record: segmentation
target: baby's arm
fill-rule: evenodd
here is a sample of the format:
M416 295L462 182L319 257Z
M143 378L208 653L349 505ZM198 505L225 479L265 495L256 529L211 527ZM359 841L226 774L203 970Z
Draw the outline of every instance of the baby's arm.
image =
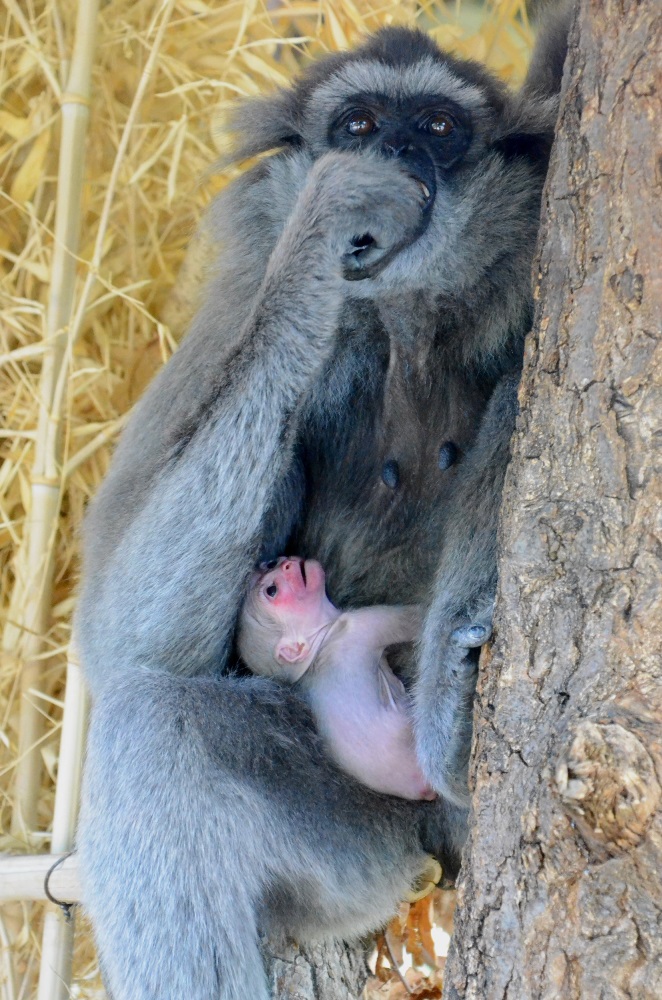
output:
M353 644L368 645L381 653L388 646L404 642L414 642L420 637L423 620L422 610L419 605L399 606L379 605L345 613L348 625L348 636Z
M402 683L389 666L384 655L385 648L397 643L414 641L419 637L422 626L422 613L419 606L394 606L380 605L343 613L344 627L338 646L342 648L345 657L349 657L354 664L364 663L366 667L365 679L372 676L378 703L383 708L410 712L409 699Z

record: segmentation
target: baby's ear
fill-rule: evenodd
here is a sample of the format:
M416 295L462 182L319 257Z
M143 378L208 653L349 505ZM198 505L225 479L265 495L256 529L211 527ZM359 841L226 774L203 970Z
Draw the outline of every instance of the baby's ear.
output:
M310 646L307 641L284 636L278 643L275 651L276 659L283 669L283 674L290 683L295 683L304 675L310 664Z
M304 640L296 640L289 638L282 638L278 643L276 649L276 657L279 662L292 664L299 663L308 657L310 650L309 644Z

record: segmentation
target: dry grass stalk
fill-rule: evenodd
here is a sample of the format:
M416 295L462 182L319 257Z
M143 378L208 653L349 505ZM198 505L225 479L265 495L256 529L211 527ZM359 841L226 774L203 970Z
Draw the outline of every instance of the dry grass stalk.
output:
M65 670L77 561L77 530L86 503L105 472L114 441L128 411L158 367L169 358L188 319L205 263L204 251L175 300L170 293L189 237L205 204L234 174L209 171L221 148L218 136L230 100L286 82L309 57L349 45L384 23L418 23L459 54L487 61L507 79L522 76L529 40L522 0L496 0L485 19L471 3L400 0L299 0L266 6L259 0L106 0L98 16L99 38L94 62L85 184L79 140L64 140L75 119L81 129L88 108L77 101L66 101L60 117L60 95L79 86L67 80L76 17L85 7L73 0L4 0L0 5L0 463L0 619L3 654L0 670L1 849L17 854L31 840L36 849L65 850L71 840L82 738L76 667L69 668L65 698ZM14 962L0 963L0 998L14 1000L35 994L44 906L4 906L0 944L12 948ZM84 927L76 935L72 994L85 999L102 995L91 937ZM68 160L73 200L80 195L82 235L78 256L67 220L75 226L76 209L54 211L57 148ZM54 777L59 764L57 797Z

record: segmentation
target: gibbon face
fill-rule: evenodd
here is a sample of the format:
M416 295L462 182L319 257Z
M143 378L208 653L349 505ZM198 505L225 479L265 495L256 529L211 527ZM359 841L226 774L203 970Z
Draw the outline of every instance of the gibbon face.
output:
M479 65L444 54L427 35L407 29L388 27L353 52L334 55L314 65L291 89L245 105L234 121L241 156L277 148L316 159L333 149L365 156L391 158L419 182L424 201L423 220L410 244L365 281L355 283L351 294L370 298L387 290L434 289L435 295L463 295L483 279L494 263L511 254L517 256L524 245L528 254L537 230L540 194L550 147L557 100L530 92L511 93ZM360 272L346 277L363 278Z

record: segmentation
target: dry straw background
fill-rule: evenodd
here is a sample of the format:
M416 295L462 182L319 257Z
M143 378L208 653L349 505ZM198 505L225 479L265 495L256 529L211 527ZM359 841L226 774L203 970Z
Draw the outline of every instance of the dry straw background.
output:
M517 84L524 72L532 38L523 1L420 3L409 0L209 0L0 0L0 628L3 632L0 671L0 851L10 854L62 851L71 842L85 700L74 661L65 684L78 566L78 530L86 503L102 479L125 416L157 370L176 349L196 299L205 264L204 251L189 257L184 283L172 294L186 247L206 205L234 173L213 171L224 146L222 123L231 101L284 84L312 57L349 46L384 23L418 24L458 54L485 61L504 78ZM439 934L431 935L430 917L449 928L450 894L438 895L401 914L381 946L371 997L440 996ZM45 905L20 902L0 910L0 999L19 1000L36 995L42 946ZM90 931L78 917L71 996L103 997ZM65 685L72 720L61 746ZM43 980L39 1000L53 1000L55 987ZM403 979L388 966L414 964ZM53 829L59 763L58 812Z

